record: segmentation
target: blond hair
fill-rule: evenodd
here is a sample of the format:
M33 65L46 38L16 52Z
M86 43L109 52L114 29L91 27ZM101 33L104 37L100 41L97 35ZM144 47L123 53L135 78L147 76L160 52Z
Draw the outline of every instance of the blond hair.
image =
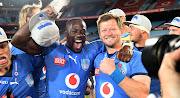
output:
M39 9L40 10L42 6L42 2L38 3L40 4L25 5L24 5L19 14L19 28L21 28L27 21L27 17L32 17L33 15L33 10L35 9Z
M98 31L100 28L100 23L103 22L107 21L111 19L115 19L117 22L119 29L123 28L122 27L122 23L120 17L116 15L110 13L107 13L100 15L97 21Z

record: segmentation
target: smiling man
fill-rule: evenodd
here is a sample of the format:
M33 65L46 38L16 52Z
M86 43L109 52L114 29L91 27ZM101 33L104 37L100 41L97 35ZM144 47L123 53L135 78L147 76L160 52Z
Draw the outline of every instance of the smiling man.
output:
M91 69L93 61L96 55L100 52L103 45L102 41L97 41L89 44L85 44L86 37L85 32L86 34L86 25L84 21L84 20L76 18L77 19L70 19L66 24L66 30L65 35L67 39L66 44L55 43L48 47L42 47L38 45L28 36L26 35L30 35L29 28L29 24L27 23L15 34L12 40L12 44L17 47L28 53L33 54L37 54L41 53L44 57L45 67L46 65L47 83L47 92L46 97L57 97L61 98L66 97L78 97L83 98L85 92L87 80ZM20 37L23 40L19 40Z
M122 48L121 38L121 34L122 22L121 22L119 17L115 15L108 13L107 13L100 15L100 16L97 21L98 31L99 29L99 35L105 45L105 46L107 50L106 52L103 52L97 55L94 61L95 70L96 88L96 97L99 98L144 98L148 96L150 87L150 78L151 77L147 76L147 72L143 65L141 61L141 53L137 51L133 51L133 54L131 59L128 63L120 61L121 60L116 59L117 52Z

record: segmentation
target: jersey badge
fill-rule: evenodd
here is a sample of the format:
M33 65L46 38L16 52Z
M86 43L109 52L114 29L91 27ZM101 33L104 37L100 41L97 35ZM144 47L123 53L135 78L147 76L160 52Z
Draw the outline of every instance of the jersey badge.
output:
M90 60L88 59L81 59L81 65L83 70L87 71L88 67L89 69L90 64Z
M122 62L120 63L119 63L118 67L119 71L126 75L127 73L127 65L126 64L128 63Z
M25 79L27 83L29 86L30 88L33 84L34 86L34 81L32 75L33 74L28 74L26 78Z

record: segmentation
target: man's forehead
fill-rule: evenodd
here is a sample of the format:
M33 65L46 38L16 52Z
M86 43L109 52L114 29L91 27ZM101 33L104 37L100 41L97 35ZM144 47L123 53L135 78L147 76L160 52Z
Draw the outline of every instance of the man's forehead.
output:
M173 26L169 26L169 29L180 29L179 27Z
M83 21L79 20L74 20L70 22L70 25L74 26L75 25L79 25L84 26Z
M75 23L70 23L68 27L72 29L75 28L81 28L85 29L86 28L86 24L85 26L82 22L73 22Z

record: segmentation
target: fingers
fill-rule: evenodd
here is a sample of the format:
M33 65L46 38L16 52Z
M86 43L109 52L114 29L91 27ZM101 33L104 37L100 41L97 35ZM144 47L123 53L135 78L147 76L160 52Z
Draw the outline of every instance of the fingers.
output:
M55 19L57 18L58 14L53 7L49 6L44 9L42 10L47 10L48 12L48 16Z

